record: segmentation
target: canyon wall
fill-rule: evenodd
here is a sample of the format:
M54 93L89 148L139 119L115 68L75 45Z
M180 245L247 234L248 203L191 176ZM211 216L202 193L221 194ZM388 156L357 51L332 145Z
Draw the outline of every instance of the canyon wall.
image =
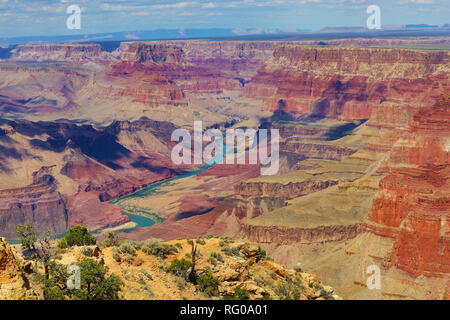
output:
M0 190L0 234L8 239L16 238L16 225L32 224L36 233L41 233L49 231L53 233L60 233L66 231L68 218L66 204L64 198L60 193L53 190L51 186L43 185L32 185L23 188L4 190Z
M381 236L393 238L395 243L389 260L384 263L390 266L394 266L416 276L422 274L429 276L447 276L450 272L450 231L449 227L450 213L450 189L449 185L450 169L448 156L450 136L450 95L447 93L440 97L434 106L421 109L415 115L411 125L400 141L394 145L388 163L393 172L380 182L379 191L374 201L366 228L370 231Z
M281 226L260 226L247 224L243 224L242 234L247 239L252 242L264 244L290 245L295 244L305 244L333 242L351 239L357 236L362 230L362 224L323 226L312 228L292 228Z
M425 106L438 97L439 93L448 87L449 55L447 51L424 51L401 49L311 47L288 45L283 45L276 48L272 56L258 72L244 89L244 94L250 97L259 97L265 99L267 107L273 111L280 110L297 115L309 112L322 116L349 120L356 119L369 119L374 106L382 104L400 104L416 106Z

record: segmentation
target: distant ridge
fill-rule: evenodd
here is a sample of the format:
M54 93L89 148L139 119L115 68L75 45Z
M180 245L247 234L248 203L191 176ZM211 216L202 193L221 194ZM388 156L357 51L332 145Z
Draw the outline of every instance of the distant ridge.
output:
M182 40L195 39L218 40L247 40L251 41L260 40L324 40L348 38L375 38L398 37L433 36L450 36L450 28L446 25L439 27L424 25L418 25L414 26L389 26L384 29L378 30L370 30L359 27L328 27L319 31L315 31L299 29L294 30L254 28L256 29L222 29L218 28L210 29L162 29L143 31L129 31L109 33L87 34L52 36L36 36L0 38L0 47L7 47L12 45L36 43L36 44L49 43L77 43L100 42L133 41L168 40Z

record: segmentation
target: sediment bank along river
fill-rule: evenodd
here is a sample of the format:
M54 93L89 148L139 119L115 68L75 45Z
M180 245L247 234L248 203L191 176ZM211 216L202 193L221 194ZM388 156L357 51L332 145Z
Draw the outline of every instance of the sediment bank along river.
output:
M157 223L161 223L165 220L159 216L148 208L137 206L134 201L128 201L131 199L147 197L164 192L160 190L178 180L196 175L209 169L212 165L206 165L199 169L179 175L161 182L154 183L136 192L126 196L110 201L110 203L122 208L124 214L128 216L132 222L133 222L137 225L132 228L121 231L128 233L140 227L149 227Z

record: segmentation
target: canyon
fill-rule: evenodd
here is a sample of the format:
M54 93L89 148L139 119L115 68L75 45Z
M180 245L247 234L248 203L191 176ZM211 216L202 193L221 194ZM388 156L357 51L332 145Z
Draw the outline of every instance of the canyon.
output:
M317 274L346 298L388 299L392 298L423 299L448 298L450 283L449 171L448 158L450 135L450 57L447 49L429 50L420 48L449 42L448 38L412 39L338 39L320 43L312 41L210 41L190 40L139 42L122 42L107 50L100 44L46 44L18 45L0 65L0 236L13 240L17 224L31 223L41 232L61 233L79 223L96 232L123 226L130 222L127 212L159 220L154 226L118 233L122 239L131 240L193 238L209 234L224 235L258 244L270 253L278 262L292 267L300 263L305 271ZM171 133L178 128L191 129L195 120L202 120L207 127L276 128L280 133L280 170L276 176L260 176L260 165L217 165L199 170L201 166L172 164L170 156L172 146ZM365 286L365 269L373 263L382 269L383 289L372 291ZM199 172L162 185L150 193L145 192L147 187L189 172Z

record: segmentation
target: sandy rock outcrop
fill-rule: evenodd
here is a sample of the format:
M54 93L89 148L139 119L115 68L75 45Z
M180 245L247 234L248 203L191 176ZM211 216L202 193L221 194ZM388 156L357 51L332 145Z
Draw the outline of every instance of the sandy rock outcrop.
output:
M32 289L28 278L30 271L29 264L25 264L22 260L18 259L16 253L6 241L5 238L0 237L0 300L12 300L33 299L37 299L40 297Z

